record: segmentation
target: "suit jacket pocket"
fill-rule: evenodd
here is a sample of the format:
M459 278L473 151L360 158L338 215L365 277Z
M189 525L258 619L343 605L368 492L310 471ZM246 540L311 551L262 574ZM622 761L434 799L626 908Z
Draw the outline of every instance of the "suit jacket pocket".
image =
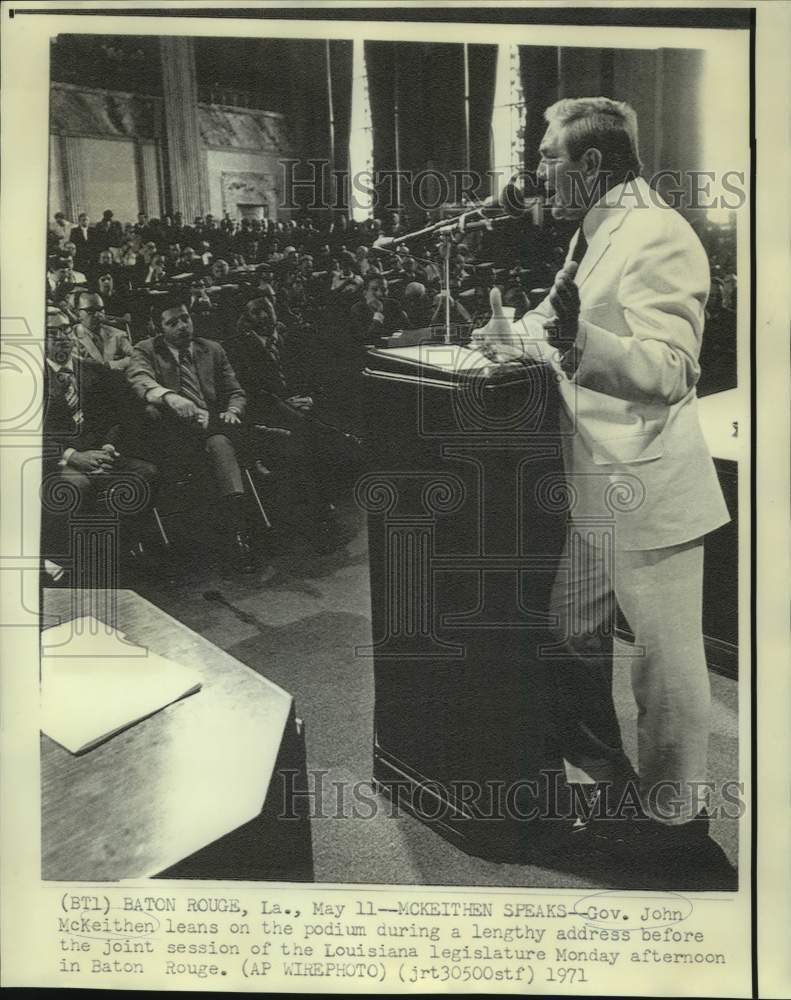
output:
M600 438L591 442L591 454L595 464L632 464L656 460L664 454L663 436L661 432L650 431L635 434L606 438Z

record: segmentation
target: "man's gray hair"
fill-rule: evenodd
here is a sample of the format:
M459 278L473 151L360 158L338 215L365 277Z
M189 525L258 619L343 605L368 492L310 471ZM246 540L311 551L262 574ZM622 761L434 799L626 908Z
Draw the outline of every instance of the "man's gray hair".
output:
M573 160L579 160L588 148L600 149L602 156L601 170L610 175L611 182L619 182L639 175L643 168L639 157L637 116L633 108L627 103L603 97L567 99L560 100L546 109L544 116L546 121L562 127L567 151Z

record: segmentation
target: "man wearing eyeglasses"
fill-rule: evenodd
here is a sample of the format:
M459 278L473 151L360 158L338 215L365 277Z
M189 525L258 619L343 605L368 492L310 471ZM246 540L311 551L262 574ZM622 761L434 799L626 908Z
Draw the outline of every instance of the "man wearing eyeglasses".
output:
M132 343L125 331L105 323L104 300L94 292L79 291L75 295L74 306L80 318L80 322L74 327L74 334L77 357L89 359L114 371L125 371L129 366L132 356Z
M124 330L106 324L103 298L96 293L78 290L75 294L75 307L79 315L80 321L74 328L75 345L78 357L92 360L113 370L124 371L129 366L133 352L133 347L129 337Z
M72 324L64 311L48 306L46 322L44 380L44 412L42 454L42 550L50 577L58 583L64 580L63 561L70 553L70 516L82 516L97 511L112 484L122 485L125 496L134 496L138 512L145 510L157 469L152 464L126 454L123 446L124 432L122 407L124 396L106 368L95 362L74 356L75 339Z

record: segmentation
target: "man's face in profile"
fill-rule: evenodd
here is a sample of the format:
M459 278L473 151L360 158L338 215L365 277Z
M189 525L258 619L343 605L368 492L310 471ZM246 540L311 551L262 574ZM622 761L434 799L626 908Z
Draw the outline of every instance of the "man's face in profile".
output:
M177 349L188 346L193 336L193 324L188 309L184 304L164 311L161 316L159 322L160 329L166 341L172 346Z
M540 157L537 173L539 179L544 185L553 218L577 220L584 216L587 208L584 194L590 179L583 177L583 165L569 156L562 128L551 122L545 133L540 146Z

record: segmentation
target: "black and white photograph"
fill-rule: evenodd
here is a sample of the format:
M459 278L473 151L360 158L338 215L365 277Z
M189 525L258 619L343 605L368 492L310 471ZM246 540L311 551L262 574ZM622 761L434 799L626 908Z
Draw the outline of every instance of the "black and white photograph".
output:
M38 874L61 901L59 985L231 989L303 989L312 974L321 988L359 990L493 989L552 993L608 991L598 967L633 976L684 975L688 995L751 995L749 910L754 874L755 283L754 25L748 8L627 8L399 6L220 8L190 15L61 17L36 26L46 48L46 189L25 188L28 233L3 230L7 240L34 240L40 270L25 276L39 311L4 319L4 367L34 380L25 408L3 421L5 536L10 593L38 644ZM357 890L354 913L385 921L362 937L331 887ZM374 887L421 887L424 903L388 905ZM696 923L716 905L734 954ZM146 911L139 931L118 930L119 910ZM427 917L477 919L460 937ZM4 26L23 31L36 19L21 7ZM540 955L543 917L562 919Z

